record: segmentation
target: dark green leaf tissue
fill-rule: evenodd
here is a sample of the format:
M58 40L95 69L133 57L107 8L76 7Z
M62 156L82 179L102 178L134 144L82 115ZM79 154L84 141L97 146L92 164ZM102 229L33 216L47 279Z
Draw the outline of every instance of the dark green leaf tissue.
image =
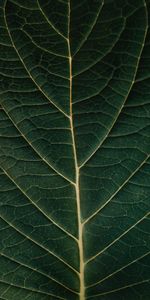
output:
M150 13L150 0L0 0L0 7L0 300L150 300L150 232L149 217L150 191Z

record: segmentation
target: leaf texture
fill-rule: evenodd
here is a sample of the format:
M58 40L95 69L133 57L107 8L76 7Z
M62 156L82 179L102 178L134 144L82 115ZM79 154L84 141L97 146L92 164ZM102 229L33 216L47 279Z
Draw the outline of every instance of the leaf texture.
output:
M0 0L0 135L1 139L0 150L0 234L0 300L58 300L93 300L148 300L150 295L149 280L150 276L149 257L150 250L149 233L150 163L150 35L149 22L150 0L84 0L80 1L70 0Z

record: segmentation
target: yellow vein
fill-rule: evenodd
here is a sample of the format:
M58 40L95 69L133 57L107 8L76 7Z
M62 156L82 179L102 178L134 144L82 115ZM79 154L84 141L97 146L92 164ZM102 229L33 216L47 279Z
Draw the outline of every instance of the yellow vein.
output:
M6 288L8 289L6 289L2 292L1 296L3 296L8 292L11 287L10 285ZM8 300L8 299L7 298L7 300Z
M97 21L102 10L104 4L104 0L101 1L103 2L101 2L95 18L93 21L91 28L90 27L87 33L84 37L84 39L80 42L79 46L73 55L73 57L79 52L87 40L89 36L93 30L95 25L96 25Z
M37 11L37 8L31 7L33 8L29 7L28 3L26 7L25 4L26 3L20 3L19 1L19 9L20 7L27 10L28 10L32 12L33 11ZM18 2L15 0L10 0L10 2L18 6ZM23 2L24 2L24 1L23 0Z
M0 214L1 219L5 222L16 231L26 238L27 239L34 243L35 244L39 247L43 249L46 252L50 254L59 261L63 263L65 265L75 273L79 276L79 272L70 265L60 257L55 254L55 253L51 251L46 247L45 247L41 244L39 244L36 240L31 238L30 236L26 234L22 231L20 230L10 222L7 220L1 215Z
M117 120L120 115L125 104L127 100L131 90L134 84L136 79L136 75L138 70L138 68L140 61L143 50L145 43L146 38L148 30L148 25L146 26L143 39L141 48L137 62L135 70L134 76L127 94L116 116L113 121L111 126L106 135L91 154L84 162L83 161L79 167L80 168L81 168L89 161L102 145L105 141L109 135L109 134L113 128ZM148 15L147 16L146 4L145 7L145 11L147 19L148 20ZM147 24L148 24L148 22L147 20ZM145 4L145 1L144 2Z
M73 78L82 74L85 72L86 72L91 68L93 67L103 59L110 53L111 53L112 49L115 47L116 43L119 39L124 29L124 25L122 30L121 28L121 32L120 30L118 37L117 35L117 40L114 41L114 42L106 52L105 54L102 54L99 50L100 56L97 60L95 60L91 63L85 68L81 70L83 71L79 71L74 74ZM125 23L122 24L125 25Z
M110 274L104 278L95 283L88 286L85 287L88 288L89 288L94 286L98 284L100 284L108 279L112 277L121 271L135 263L140 261L142 259L150 254L150 251L148 251L148 252L141 256L137 258L131 262L122 267L114 272Z
M55 299L65 300L65 298L60 297L50 293L40 291L40 290L33 289L31 288L25 287L15 284L8 282L4 280L1 280L0 278L0 282L6 284L10 285L9 286L9 287L13 287L22 289L26 290L30 292L44 294L42 295L47 295L57 298Z
M36 207L38 211L40 211L42 214L43 215L51 222L62 231L67 235L77 242L78 241L77 238L67 231L57 223L44 212L26 193L16 182L8 172L1 166L1 168L7 177L9 177L9 178L21 192L30 202L31 204L32 202L32 205Z
M58 111L59 111L68 118L70 117L57 105L52 101L42 89L36 82L35 80L26 66L21 56L20 55L18 50L15 45L11 34L9 29L6 17L6 5L8 0L5 0L4 11L4 19L7 31L8 31L8 34L10 38L12 44L22 64L28 74L30 78L34 83L38 89L47 99L50 103L58 109Z
M45 164L46 162L46 166L47 165L54 171L64 179L70 183L70 184L74 185L75 183L68 178L66 177L61 173L53 166L45 159L37 149L33 146L32 142L29 141L25 135L24 135L15 122L7 111L8 110L4 107L4 103L2 104L1 104L4 111L13 124L20 134L22 138L24 138L27 143L34 151L41 159Z
M148 279L145 280L131 284L121 287L117 289L116 289L106 292L98 294L96 294L92 296L87 297L87 299L93 298L96 297L105 295L121 291L128 288L133 287L137 285L143 284L144 283L148 283L150 280Z
M150 156L150 155L147 155L146 159L139 165L137 169L134 170L134 171L124 182L116 191L105 203L90 216L83 222L84 225L97 215L113 198L117 195L120 191L129 181L141 168L146 162Z
M59 285L63 287L71 292L75 294L79 294L77 292L71 289L58 281L52 277L42 271L35 268L15 259L6 255L5 253L1 252L0 251L0 255L3 256L13 262L19 264L19 265L27 268L30 269L30 270L38 273L53 281ZM41 258L42 260L42 257Z
M25 35L28 35L26 36L30 39L31 43L33 43L36 47L44 52L54 55L60 57L64 58L68 58L67 56L58 54L46 49L46 48L43 47L38 44L37 43L37 42L33 40L33 39L28 32L26 32L22 27L21 29ZM56 75L55 76L63 78L68 80L68 77L64 77L57 74L52 73L54 74L52 75Z
M80 270L79 274L80 282L80 288L79 299L81 300L85 300L85 295L84 276L84 263L83 244L83 226L81 220L81 213L80 200L80 196L79 175L80 177L77 159L76 145L75 140L74 127L73 120L72 101L72 61L70 43L70 15L71 11L70 4L70 0L68 2L68 13L69 11L68 18L68 37L67 41L68 45L69 63L70 77L70 124L72 139L74 157L76 174L76 181L75 185L76 199L77 208L78 226L78 244L79 250Z
M40 5L38 0L37 1L38 7L41 13L44 17L47 22L50 26L52 28L53 28L54 31L64 39L67 41L67 37L64 36L55 26L49 19L44 12L41 6Z
M146 218L148 217L150 213L148 212L147 214L135 223L124 232L117 238L102 250L95 255L91 257L91 258L86 261L86 265L87 264L95 259L100 255L106 251L107 250L118 241L124 236L131 230L134 228Z

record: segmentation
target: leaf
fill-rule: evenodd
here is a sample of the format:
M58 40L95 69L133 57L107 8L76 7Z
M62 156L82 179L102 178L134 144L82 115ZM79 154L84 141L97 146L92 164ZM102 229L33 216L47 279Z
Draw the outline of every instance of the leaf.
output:
M150 65L149 50L150 32L148 26L149 0L92 0L73 1L61 0L1 0L0 5L0 24L1 28L0 41L0 91L1 107L0 114L1 146L0 150L1 204L0 209L1 219L0 228L1 232L0 253L0 299L15 300L40 300L44 299L83 300L87 299L104 300L148 300L150 295L149 280L149 255L150 245L148 236L149 216L150 176Z

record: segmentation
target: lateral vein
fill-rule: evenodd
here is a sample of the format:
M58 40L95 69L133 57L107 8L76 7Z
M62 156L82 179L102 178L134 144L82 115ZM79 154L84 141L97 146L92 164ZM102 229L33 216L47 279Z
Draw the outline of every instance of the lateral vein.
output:
M55 253L51 251L46 247L45 247L37 242L37 241L33 239L28 235L27 235L20 230L10 222L7 220L1 215L0 214L1 219L5 222L16 231L26 238L27 239L34 243L36 245L41 248L45 251L50 254L57 259L65 265L75 273L78 275L79 275L78 271L75 269L60 257L55 254Z
M98 296L102 296L113 293L123 290L127 288L134 287L134 286L142 284L147 282L147 284L150 280L148 279L145 280L131 284L121 287L117 289L112 290L107 292L99 293L101 294L96 294L92 296L87 297L87 299L93 298Z
M77 242L76 236L75 238L71 233L70 233L67 231L57 223L44 212L26 193L16 182L6 170L1 166L2 169L5 174L15 185L21 192L30 202L32 205L36 207L38 211L39 211L51 222L62 231L65 233Z
M60 176L71 184L74 185L74 182L70 180L70 179L66 177L61 173L53 166L44 158L41 154L33 145L26 137L19 128L11 117L10 114L9 114L4 106L4 104L2 107L5 113L11 121L12 123L20 134L23 139L24 137L24 139L27 143L34 151L41 159L45 164L49 166L52 170L56 172L56 174L60 175Z
M38 7L41 13L51 28L53 28L54 31L64 39L67 40L67 39L55 26L49 19L44 12L40 4L39 5L39 1L37 0Z
M0 282L5 284L9 284L10 287L14 287L26 290L30 292L38 293L51 296L57 298L55 299L65 300L65 298L60 297L50 293L43 292L39 290L34 289L22 286L8 282L4 280L1 280L0 278Z
M31 270L32 271L36 272L55 282L56 283L61 286L73 293L77 294L77 292L69 288L52 277L42 271L37 269L30 266L25 263L22 263L22 262L15 259L6 255L5 253L1 252L0 251L0 255L3 256L9 260L20 265L21 266L25 267Z
M85 225L87 223L93 218L108 204L120 191L129 181L141 168L146 162L150 156L150 155L147 155L147 157L145 159L138 167L124 182L116 191L103 205L99 208L90 216L82 223Z
M4 17L6 28L8 32L9 37L11 41L12 45L18 56L23 66L28 74L30 78L34 83L38 89L52 105L56 107L58 111L59 111L68 118L70 117L58 106L52 101L42 89L36 82L35 80L26 66L21 56L20 55L18 50L15 45L11 34L9 29L6 17L6 5L8 0L5 0L4 11Z
M150 254L150 251L147 252L143 255L137 258L131 262L120 268L115 271L104 278L100 280L93 284L91 284L88 286L86 287L89 288L90 288L99 284L100 284L108 279L112 277L121 271L135 263L139 261Z
M131 230L144 220L146 218L150 215L149 211L146 215L145 215L139 220L130 227L117 238L111 243L108 245L102 250L87 260L86 263L87 264L92 261L97 257L103 253L114 244L118 241L124 236Z
M116 122L122 111L127 100L131 90L135 82L139 64L140 63L140 59L142 54L145 43L146 38L148 30L148 24L145 29L145 31L143 39L141 48L137 62L135 70L134 76L127 94L119 110L114 119L110 128L102 140L97 146L94 150L90 155L90 156L85 159L81 164L79 167L82 168L93 156L99 149L104 143L107 138L108 138L109 134L113 128ZM147 14L147 9L146 12Z

